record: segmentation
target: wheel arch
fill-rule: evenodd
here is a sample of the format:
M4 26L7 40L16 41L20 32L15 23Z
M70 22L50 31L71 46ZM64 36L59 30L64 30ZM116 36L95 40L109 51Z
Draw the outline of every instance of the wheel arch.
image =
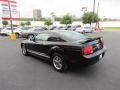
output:
M53 46L49 51L49 55L51 58L52 54L56 53L63 54L64 52L64 50L58 46Z
M26 44L25 43L21 43L21 48L22 48L24 44L26 48Z

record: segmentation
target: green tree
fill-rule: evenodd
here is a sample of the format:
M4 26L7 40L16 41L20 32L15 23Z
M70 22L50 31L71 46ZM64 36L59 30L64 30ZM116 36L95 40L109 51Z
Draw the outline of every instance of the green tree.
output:
M27 20L26 25L30 26L32 24L30 23L32 22L28 21Z
M71 15L67 14L63 16L60 21L61 24L66 24L64 25L72 24L73 20Z
M20 26L24 27L25 25L26 24L22 22L21 21Z
M2 24L6 27L8 25L8 21L2 21Z
M93 23L100 21L100 19L96 13L91 12L87 12L83 14L82 18L82 22L85 24L90 24L90 26L92 22Z
M53 24L53 23L51 19L46 19L44 25L47 25L48 27Z

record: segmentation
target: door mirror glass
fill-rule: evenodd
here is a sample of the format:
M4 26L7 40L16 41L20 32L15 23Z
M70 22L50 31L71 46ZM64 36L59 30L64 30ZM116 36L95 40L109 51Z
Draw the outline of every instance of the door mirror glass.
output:
M30 36L29 37L30 42L31 41L35 41L35 37L32 35Z
M38 34L35 38L36 41L47 41L47 39L48 39L50 35L48 34L42 33L44 34Z

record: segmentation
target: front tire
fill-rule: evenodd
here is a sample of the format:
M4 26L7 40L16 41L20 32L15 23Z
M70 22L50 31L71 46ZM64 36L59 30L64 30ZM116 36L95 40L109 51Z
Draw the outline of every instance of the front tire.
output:
M67 70L68 69L68 65L65 60L65 59L62 55L58 53L55 53L53 54L51 60L52 58L52 63L55 70L59 72L63 72Z
M28 54L27 50L24 44L22 47L22 54L25 56L29 55Z

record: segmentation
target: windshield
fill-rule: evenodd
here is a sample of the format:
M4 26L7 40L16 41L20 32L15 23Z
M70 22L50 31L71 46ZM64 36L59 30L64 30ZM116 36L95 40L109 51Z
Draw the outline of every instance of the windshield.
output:
M39 32L40 31L44 31L44 29L37 29L33 30Z
M20 29L24 30L28 30L32 28L33 27L24 27Z
M11 30L11 28L7 28L6 30ZM13 28L14 31L16 28Z
M66 31L62 32L59 32L59 34L61 37L63 39L67 41L72 41L73 42L74 41L81 40L89 38L89 37L80 33L73 31Z

